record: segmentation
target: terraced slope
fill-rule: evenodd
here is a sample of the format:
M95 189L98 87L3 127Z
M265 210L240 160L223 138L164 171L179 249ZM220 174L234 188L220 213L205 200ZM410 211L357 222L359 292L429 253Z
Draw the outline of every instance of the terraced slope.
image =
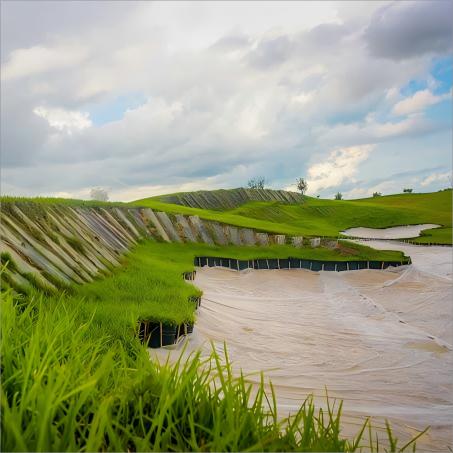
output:
M305 197L305 203L283 204L279 202L249 202L233 209L215 210L194 208L158 201L155 197L137 201L136 204L168 212L197 215L201 218L227 223L241 227L250 228L281 234L311 236L336 236L344 229L360 226L378 228L412 224L429 223L442 224L443 228L428 230L416 241L421 243L426 242L437 242L452 245L452 190L421 194L402 194L348 201L327 200Z
M236 188L236 189L188 192L183 192L155 197L156 200L166 203L176 204L189 207L196 208L216 210L226 210L233 209L246 203L253 201L276 202L284 204L296 204L303 203L305 198L299 193L281 190Z
M0 220L0 249L2 261L14 262L2 275L2 283L26 293L30 287L38 287L48 292L55 292L59 288L73 284L91 282L99 273L108 272L111 268L119 266L121 256L143 239L149 238L155 241L182 243L202 243L210 245L258 245L263 246L289 243L302 244L300 239L294 241L281 235L271 235L248 228L239 228L219 222L207 221L194 216L175 215L132 206L101 204L99 206L78 204L74 200L65 204L54 203L49 200L37 203L32 201L15 201L3 199Z

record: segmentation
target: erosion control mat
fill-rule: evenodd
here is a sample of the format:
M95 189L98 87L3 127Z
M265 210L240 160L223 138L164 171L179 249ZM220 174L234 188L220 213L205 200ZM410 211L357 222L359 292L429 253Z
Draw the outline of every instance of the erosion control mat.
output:
M210 348L209 339L221 350L225 340L235 369L247 372L262 370L275 386L281 416L295 410L309 393L314 394L318 404L325 406L325 386L330 396L344 399L345 423L343 427L345 434L356 432L365 416L372 415L373 426L384 429L384 417L389 419L402 443L430 424L431 430L416 443L421 451L448 451L447 446L453 446L452 382L453 378L451 272L451 250L416 247L405 246L403 251L413 258L414 266L385 270L365 270L350 272L311 272L307 270L248 270L240 272L206 267L198 269L195 284L204 291L202 305L193 334L188 341L188 350L201 347L207 352ZM164 359L169 351L157 350L152 353ZM178 348L170 352L175 358L181 353ZM249 378L258 383L259 374ZM435 269L437 274L427 273L426 269Z

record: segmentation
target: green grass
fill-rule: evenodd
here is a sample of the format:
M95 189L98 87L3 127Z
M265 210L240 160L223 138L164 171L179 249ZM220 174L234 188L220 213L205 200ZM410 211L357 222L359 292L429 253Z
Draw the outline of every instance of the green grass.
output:
M421 236L413 240L413 242L424 244L430 243L441 244L451 244L452 242L453 232L451 227L447 228L440 228L425 230L421 232Z
M427 230L423 236L414 240L421 243L432 242L452 244L452 190L445 190L441 192L401 194L354 200L329 200L305 197L305 204L283 204L276 202L251 202L234 209L226 211L200 209L162 202L158 197L147 198L130 203L108 202L42 197L31 198L2 196L0 201L5 207L12 202L17 202L31 206L35 203L43 205L62 205L78 207L127 206L145 207L176 214L197 215L205 219L277 234L315 236L337 236L344 229L361 226L375 228L383 228L402 225L425 223L441 224L443 228Z
M265 381L252 388L245 376L234 377L227 355L220 357L214 353L208 360L202 360L198 354L172 365L151 361L145 348L132 336L125 344L96 326L94 319L79 309L78 300L48 299L41 294L14 303L11 293L6 293L2 301L1 334L2 377L1 384L1 451L355 451L364 446L374 452L386 442L392 451L400 451L389 429L388 435L369 445L362 434L369 432L370 440L377 437L368 420L364 420L354 439L346 439L341 432L341 405L324 412L316 409L309 397L294 417L280 420L274 393L265 393Z
M127 203L119 202L115 202L91 200L72 199L68 198L54 197L29 197L7 196L0 196L0 204L4 205L10 203L31 204L47 205L56 206L54 205L77 207L98 207L121 206L127 206Z
M194 208L164 203L152 198L135 201L137 205L149 207L156 210L189 215L197 215L205 219L227 223L240 227L253 228L258 230L290 235L327 236L336 236L344 229L361 226L375 228L384 228L393 226L426 223L433 223L441 225L446 228L428 231L441 243L452 244L451 230L452 222L452 190L447 190L439 192L422 194L402 194L348 201L344 200L328 200L306 197L306 203L289 205L273 202L254 202L245 204L235 209L221 212ZM416 241L424 242L420 238Z

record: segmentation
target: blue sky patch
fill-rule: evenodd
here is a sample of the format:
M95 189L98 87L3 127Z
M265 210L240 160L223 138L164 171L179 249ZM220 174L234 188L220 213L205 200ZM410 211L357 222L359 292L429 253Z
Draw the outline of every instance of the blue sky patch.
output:
M146 103L146 97L141 93L135 92L137 93L129 93L103 103L91 105L88 109L92 123L96 126L100 126L107 123L120 120L124 117L124 113L128 110L135 109Z
M449 57L444 58L440 58L434 59L433 67L431 71L432 76L439 82L439 86L434 91L435 94L440 94L448 92L452 88L453 70L453 58Z

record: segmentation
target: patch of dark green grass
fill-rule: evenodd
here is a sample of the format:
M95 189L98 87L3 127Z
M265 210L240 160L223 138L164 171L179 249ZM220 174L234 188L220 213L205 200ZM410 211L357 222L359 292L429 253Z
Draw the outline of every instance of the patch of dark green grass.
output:
M1 252L0 257L0 263L1 267L6 266L6 269L10 270L12 272L18 272L18 268L17 265L11 256L10 253L6 252Z
M71 247L76 251L82 254L84 254L84 247L82 242L79 238L72 236L65 236L65 238L70 247Z

